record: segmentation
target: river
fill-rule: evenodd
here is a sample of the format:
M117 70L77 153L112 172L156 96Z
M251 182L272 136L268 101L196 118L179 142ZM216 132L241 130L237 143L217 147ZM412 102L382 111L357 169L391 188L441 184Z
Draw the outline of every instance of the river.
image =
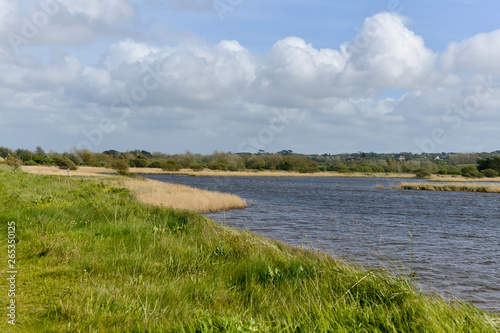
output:
M389 189L393 185L399 183L403 179L361 178L258 177L201 177L158 175L148 175L147 178L174 183L184 184L205 189L237 194L247 200L250 208L214 214L206 214L209 218L226 225L248 230L297 246L313 247L353 262L372 267L389 266L413 268L420 288L426 292L437 292L447 299L457 298L464 301L469 301L483 310L500 313L500 194L452 192L408 191Z

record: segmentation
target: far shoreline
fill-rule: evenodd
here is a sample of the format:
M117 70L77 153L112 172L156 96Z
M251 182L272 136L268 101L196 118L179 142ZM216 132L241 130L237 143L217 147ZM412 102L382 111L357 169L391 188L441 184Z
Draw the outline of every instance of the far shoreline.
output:
M191 169L182 169L178 171L165 171L159 168L130 168L129 172L133 174L142 175L175 175L186 176L209 177L299 177L322 178L358 178L417 179L414 173L362 173L358 172L346 173L342 173L330 171L311 173L305 173L267 170L263 171L226 171L205 169L199 171L195 171ZM77 170L69 172L54 166L21 166L21 170L34 174L49 175L72 176L108 176L116 171L108 168L101 167L79 166ZM466 178L461 176L439 175L432 175L431 178L425 179L425 181L443 182L470 182L474 183L481 182L500 182L500 177L492 178Z

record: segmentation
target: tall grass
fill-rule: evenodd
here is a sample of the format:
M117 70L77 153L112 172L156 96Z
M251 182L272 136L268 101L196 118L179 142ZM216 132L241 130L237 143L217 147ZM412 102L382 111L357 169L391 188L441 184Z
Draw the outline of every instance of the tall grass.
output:
M410 190L417 190L440 191L449 191L470 192L493 193L500 193L500 185L496 184L482 184L460 183L426 183L403 182L399 184L394 186L395 189Z
M424 296L406 279L388 271L368 270L351 265L320 252L295 248L245 231L239 231L219 225L196 213L139 203L128 188L99 179L40 176L4 169L0 171L0 224L5 236L7 221L16 221L18 249L18 325L14 328L19 332L329 332L494 332L495 318L469 305L458 302L449 303L440 298ZM9 329L5 317L0 322L0 332ZM6 250L1 252L1 262L6 263ZM5 295L6 281L2 279L2 290ZM2 309L6 306L6 299L2 296Z
M238 208L247 208L246 202L236 195L211 191L202 190L187 186L167 183L146 179L127 179L124 184L128 188L136 195L138 200L144 203L159 206L164 206L179 209L187 209L202 213L207 212L214 212Z

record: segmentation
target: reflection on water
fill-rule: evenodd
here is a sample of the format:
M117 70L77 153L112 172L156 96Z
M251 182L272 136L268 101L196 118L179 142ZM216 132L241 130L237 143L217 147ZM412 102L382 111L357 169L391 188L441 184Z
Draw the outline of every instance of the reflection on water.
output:
M312 246L362 264L375 266L388 263L380 261L380 256L414 269L424 290L430 291L435 290L450 300L454 297L471 302L484 310L500 312L500 194L415 191L406 191L387 189L402 180L395 179L351 178L207 177L197 177L154 175L146 177L169 182L180 183L206 189L238 194L254 205L247 209L207 215L212 219L241 229L248 229L268 237L281 240L293 245ZM377 189L375 185L384 185L385 189Z

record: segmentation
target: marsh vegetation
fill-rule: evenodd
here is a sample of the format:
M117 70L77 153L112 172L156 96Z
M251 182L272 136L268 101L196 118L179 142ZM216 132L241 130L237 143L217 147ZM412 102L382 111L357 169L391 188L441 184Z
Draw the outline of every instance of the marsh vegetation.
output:
M20 317L17 327L24 332L111 331L123 332L206 331L311 331L459 331L494 332L495 318L470 305L457 302L448 302L436 296L424 296L405 273L394 270L370 270L349 264L318 251L295 248L246 231L239 231L219 225L195 212L145 204L138 201L134 190L113 181L109 182L101 178L50 176L34 175L0 166L0 195L2 228L6 228L7 221L16 221L20 279L18 300Z

